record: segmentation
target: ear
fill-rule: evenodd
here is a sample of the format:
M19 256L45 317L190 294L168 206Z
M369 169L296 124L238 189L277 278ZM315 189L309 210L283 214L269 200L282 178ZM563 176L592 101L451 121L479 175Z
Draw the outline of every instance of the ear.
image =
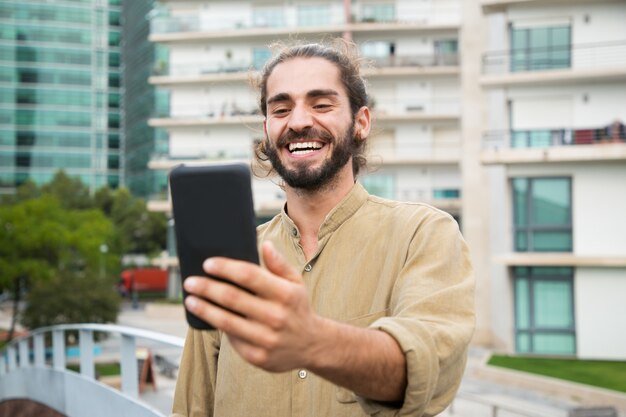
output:
M355 124L354 126L355 136L361 140L365 140L368 136L370 131L371 125L371 114L369 108L363 105L359 110L355 116Z
M264 135L266 139L268 137L267 130L267 118L264 118L263 123Z

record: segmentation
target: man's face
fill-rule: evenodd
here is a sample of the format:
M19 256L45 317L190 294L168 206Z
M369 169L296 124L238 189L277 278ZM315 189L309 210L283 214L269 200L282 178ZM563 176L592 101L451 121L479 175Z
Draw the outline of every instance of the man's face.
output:
M354 125L347 94L340 80L338 67L326 60L321 58L295 58L276 66L267 81L267 116L265 124L266 138L266 153L276 171L290 187L311 190L316 190L331 182L343 169L349 169L351 174L351 158L357 147L354 135Z

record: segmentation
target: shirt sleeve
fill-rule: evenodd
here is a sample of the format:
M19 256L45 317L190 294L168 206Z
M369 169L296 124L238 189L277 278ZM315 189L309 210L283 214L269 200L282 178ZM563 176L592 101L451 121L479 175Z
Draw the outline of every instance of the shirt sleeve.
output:
M189 327L181 359L175 391L171 417L213 417L215 384L216 384L217 363L220 346L220 333L216 331L201 331Z
M474 328L474 278L468 249L459 231L457 223L447 214L435 212L427 219L419 224L410 243L405 263L401 270L392 293L390 316L377 319L370 327L384 331L392 336L400 346L406 358L408 384L405 393L405 398L400 408L356 397L364 411L371 415L384 416L433 416L445 409L452 400L459 386L464 371L468 347Z

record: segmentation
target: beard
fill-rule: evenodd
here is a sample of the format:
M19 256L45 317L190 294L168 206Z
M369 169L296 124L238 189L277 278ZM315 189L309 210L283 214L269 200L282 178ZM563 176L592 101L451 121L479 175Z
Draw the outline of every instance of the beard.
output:
M359 144L354 136L354 126L350 125L342 137L338 139L327 132L311 128L299 133L289 131L280 137L275 145L266 137L267 144L265 152L274 169L290 188L311 191L316 191L331 184L341 169L349 162L351 157L357 153ZM327 145L335 144L329 159L325 159L319 168L310 168L307 161L294 161L295 169L289 169L280 161L279 151L293 140L320 139Z

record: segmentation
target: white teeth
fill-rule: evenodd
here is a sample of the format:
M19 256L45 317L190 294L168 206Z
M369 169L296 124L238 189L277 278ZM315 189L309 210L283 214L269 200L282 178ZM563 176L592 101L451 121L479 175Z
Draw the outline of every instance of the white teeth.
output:
M293 152L298 149L306 149L307 153L313 150L322 148L322 144L318 142L295 142L289 144L288 148L290 152ZM301 153L300 150L299 153Z

